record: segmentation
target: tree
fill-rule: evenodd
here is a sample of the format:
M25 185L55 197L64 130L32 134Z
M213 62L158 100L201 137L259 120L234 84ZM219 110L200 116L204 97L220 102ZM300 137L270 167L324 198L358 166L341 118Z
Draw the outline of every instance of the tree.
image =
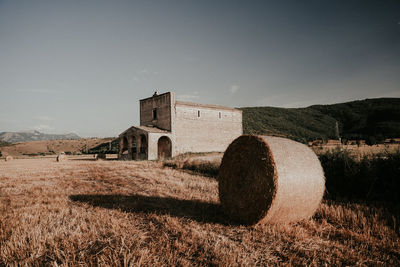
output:
M375 145L377 142L376 138L373 136L368 136L366 139L366 144L372 146L370 145Z

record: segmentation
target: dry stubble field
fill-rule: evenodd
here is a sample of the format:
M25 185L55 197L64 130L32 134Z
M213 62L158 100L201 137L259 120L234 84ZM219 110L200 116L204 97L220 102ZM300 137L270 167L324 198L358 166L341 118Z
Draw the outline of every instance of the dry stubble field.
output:
M120 266L141 265L145 266L177 265L181 266L204 265L279 265L283 264L332 265L400 265L400 237L394 230L399 222L382 208L358 204L327 202L321 204L315 216L309 220L290 225L271 225L248 227L233 224L224 215L218 202L217 180L163 167L161 162L105 161L93 161L82 158L58 163L52 158L19 159L8 162L0 161L0 265L107 265Z

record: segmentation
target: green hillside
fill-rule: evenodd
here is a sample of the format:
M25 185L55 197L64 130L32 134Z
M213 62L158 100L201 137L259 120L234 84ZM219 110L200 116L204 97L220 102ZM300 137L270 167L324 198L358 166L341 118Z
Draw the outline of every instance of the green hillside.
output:
M119 150L119 139L117 138L115 139L111 139L108 141L98 145L88 150L88 154L97 154L101 153L112 154L117 154Z
M331 139L335 138L335 127L336 121L338 121L340 134L343 139L361 139L381 141L387 138L391 138L400 137L400 98L380 98L378 99L369 99L338 104L328 105L316 105L304 108L286 108L264 107L247 107L241 108L243 111L243 129L245 134L266 134L284 136L303 142L318 139Z
M0 140L0 148L2 146L6 146L10 144L10 143Z

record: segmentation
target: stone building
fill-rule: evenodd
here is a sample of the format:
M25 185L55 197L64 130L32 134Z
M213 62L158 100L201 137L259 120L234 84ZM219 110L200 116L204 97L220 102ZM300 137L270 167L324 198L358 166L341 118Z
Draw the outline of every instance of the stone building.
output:
M159 158L172 157L187 152L223 152L234 139L242 134L242 111L229 107L180 101L176 101L174 92L168 92L160 95L155 94L151 97L140 100L140 126L132 126L119 135L120 139L120 144L119 159L144 159L153 160Z

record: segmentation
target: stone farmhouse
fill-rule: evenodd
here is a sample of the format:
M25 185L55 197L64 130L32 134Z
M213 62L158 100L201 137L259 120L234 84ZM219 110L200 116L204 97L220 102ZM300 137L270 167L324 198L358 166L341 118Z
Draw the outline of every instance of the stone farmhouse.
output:
M120 141L119 159L148 160L152 160L160 158L172 157L187 152L223 152L232 141L242 134L242 111L237 109L221 106L180 101L176 101L174 92L168 92L159 95L156 93L151 97L140 100L140 126L132 126L119 135Z

